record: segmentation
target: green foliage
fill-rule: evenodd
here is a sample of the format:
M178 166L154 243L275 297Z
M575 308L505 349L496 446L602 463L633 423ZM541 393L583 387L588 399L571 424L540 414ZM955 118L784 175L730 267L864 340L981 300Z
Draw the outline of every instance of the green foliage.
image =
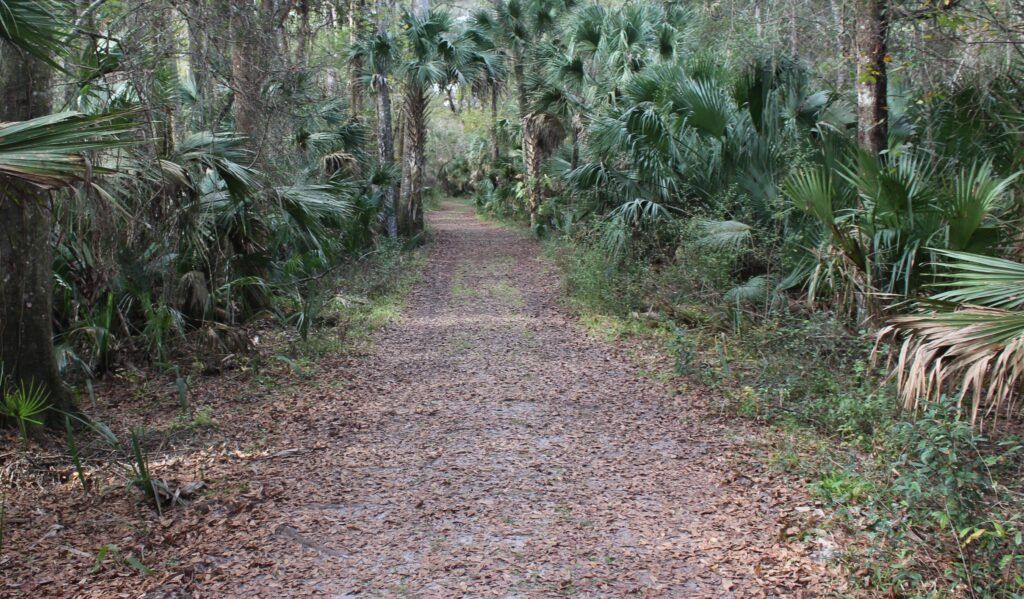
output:
M1004 213L1008 191L1017 175L996 179L988 162L950 173L938 167L938 161L920 158L908 149L899 155L883 159L861 154L853 161L831 172L822 166L792 174L783 185L784 192L797 208L812 216L823 228L815 237L824 241L810 252L807 260L815 263L808 275L808 294L812 297L826 290L855 288L861 293L874 293L889 297L905 297L933 279L938 249L991 253L1003 239L997 219Z
M4 376L3 364L0 363L0 408L0 417L15 423L21 435L23 443L26 448L28 443L28 425L42 425L41 415L47 411L49 405L47 389L33 382L23 382L16 387L8 388L8 382Z
M150 474L148 462L148 457L142 448L138 430L133 429L130 433L132 462L130 464L131 475L129 479L130 484L142 491L154 504L158 512L162 515L161 499L157 481Z
M60 11L60 5L52 0L0 0L0 40L11 43L22 51L27 52L39 59L58 67L57 61L53 58L66 50L63 41L68 32L62 19L56 18Z
M20 122L0 124L0 175L47 187L61 187L90 177L95 173L110 173L110 169L91 164L83 154L91 150L107 150L132 143L123 137L134 129L128 113L118 113L98 115L86 115L74 112L63 112ZM0 14L4 13L0 3Z
M118 545L108 543L100 546L97 552L92 571L95 574L103 570L106 566L108 562L108 558L114 561L118 565L126 565L133 569L140 575L147 576L154 574L156 572L144 564L130 552L122 557L120 549Z

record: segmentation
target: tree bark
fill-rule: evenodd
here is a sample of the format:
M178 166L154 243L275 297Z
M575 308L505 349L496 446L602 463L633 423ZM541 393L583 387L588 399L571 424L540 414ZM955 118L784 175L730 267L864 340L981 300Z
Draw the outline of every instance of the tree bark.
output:
M295 53L296 57L296 65L301 69L306 69L308 66L308 56L312 35L309 14L311 9L309 0L299 0L297 7L299 14L299 24L297 34L297 40Z
M490 131L492 151L492 158L495 164L500 160L500 149L498 131L498 82L492 81L490 85L490 101L491 123Z
M355 116L361 115L364 109L364 90L360 79L363 69L362 58L357 56L350 62L350 78L349 82L350 104L351 113ZM362 36L363 24L365 20L363 13L366 3L362 0L351 0L349 7L349 22L350 44L354 45Z
M528 196L531 229L538 224L538 214L543 192L542 165L544 161L552 155L564 138L565 134L562 124L554 117L545 113L532 113L523 118L522 146L524 161L526 168L526 184Z
M513 69L516 81L517 101L520 119L525 118L528 112L527 105L528 104L525 85L525 69L520 51L518 50L513 50L512 57L513 65Z
M262 108L261 94L265 75L264 71L263 52L260 46L260 29L254 7L251 0L231 0L230 9L231 55L231 84L234 94L233 109L236 132L249 137L251 149L257 149L260 144L259 125Z
M421 232L424 226L422 203L423 184L426 158L426 117L428 106L428 91L411 77L407 81L403 108L404 112L403 169L397 224L399 233L406 236L413 236ZM426 18L429 13L429 0L412 0L412 9L414 16L420 19Z
M571 169L574 170L578 167L579 161L579 153L583 129L582 117L578 114L573 114L571 119L572 127L572 142L571 165Z
M847 76L849 67L848 60L848 36L846 28L846 7L844 3L839 0L829 0L831 13L836 34L835 42L836 44L835 49L838 60L838 64L835 74L835 89L841 92L846 88L847 82Z
M405 154L404 158L400 208L398 212L398 230L403 235L412 236L421 232L424 226L422 204L423 183L425 170L427 91L417 82L410 80L407 84L407 88L404 105L405 114L404 127L405 138L404 145Z
M51 239L52 215L48 193L31 185L0 177L0 357L9 383L40 386L47 392L50 407L64 411L73 410L69 396L60 379L53 346L53 284ZM51 70L49 66L0 40L0 122L28 120L49 113ZM62 414L49 409L46 420L49 425L63 423Z
M405 139L405 128L404 101L403 99L403 105L399 108L397 116L397 122L394 126L395 133L395 139L397 144L396 153L398 160L402 161L401 167L403 171L399 181L396 197L401 198L404 175ZM401 208L397 206L396 213L400 212Z
M857 97L858 143L865 150L878 155L888 147L887 64L889 60L887 48L889 21L889 9L888 0L857 0L856 11L856 32L855 41L857 58L856 73L857 77L856 88Z
M381 61L377 61L372 87L377 99L378 157L381 167L391 167L394 163L392 111L389 83L387 78L386 65ZM395 201L396 191L394 185L388 184L383 190L384 205L387 233L390 238L396 238L398 232ZM379 1L375 9L377 35L384 35L386 30L382 8Z

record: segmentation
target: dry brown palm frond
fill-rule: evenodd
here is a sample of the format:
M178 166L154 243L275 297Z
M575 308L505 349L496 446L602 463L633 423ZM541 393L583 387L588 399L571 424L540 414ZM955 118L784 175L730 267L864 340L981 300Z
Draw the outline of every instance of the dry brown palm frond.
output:
M352 176L356 176L360 174L360 165L358 159L352 154L342 151L337 151L325 155L321 160L325 172L330 175L341 173Z
M893 318L890 325L879 332L878 340L894 339L900 342L893 373L905 407L916 411L923 402L932 401L944 395L956 396L960 407L968 399L972 425L990 417L1011 417L1017 408L1024 379L1024 312L1020 309L1024 301L1024 265L1002 259L952 252L938 252L954 260L944 266L950 289L919 305L928 311Z
M523 119L523 129L524 145L529 144L531 151L536 153L541 160L545 159L554 153L565 138L565 130L560 119L550 113L537 112L526 115Z
M1011 416L1016 406L1024 372L1024 313L977 307L969 307L954 312L904 316L893 319L893 324L879 332L880 338L901 337L902 341L895 366L897 384L906 409L917 410L922 402L957 393L958 406L969 397L972 424L977 424L979 415L987 417L997 414Z

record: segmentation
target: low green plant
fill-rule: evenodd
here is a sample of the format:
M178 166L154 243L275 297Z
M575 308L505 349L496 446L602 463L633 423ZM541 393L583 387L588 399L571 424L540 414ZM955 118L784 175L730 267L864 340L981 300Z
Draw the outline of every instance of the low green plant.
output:
M48 408L48 393L42 386L31 383L27 384L23 383L12 391L4 391L0 387L0 393L3 393L3 400L0 404L0 416L14 421L18 427L24 447L28 446L28 428L29 424L42 425L40 417Z
M132 553L128 553L122 558L120 552L120 548L114 544L105 544L100 546L97 552L92 571L93 575L99 572L104 568L108 558L112 558L116 563L126 565L132 568L144 576L153 574L154 570L145 565L136 557Z
M832 470L824 474L810 486L813 493L827 503L835 505L856 504L861 502L868 498L874 487L871 481L854 472L845 470Z
M696 341L691 333L675 324L674 322L670 322L668 326L670 333L668 347L674 359L674 369L676 374L683 375L690 373L698 356L698 349Z
M143 447L142 440L143 434L140 428L132 428L129 434L131 440L127 446L122 441L111 429L101 421L93 419L88 420L78 419L81 423L96 434L118 457L114 464L119 467L129 486L139 489L145 496L151 500L160 515L163 516L163 506L161 496L175 497L169 491L165 481L152 477L147 453Z
M213 408L209 406L203 406L195 412L192 418L192 426L196 428L209 428L216 427L217 423L213 416Z
M163 513L158 485L158 481L151 476L148 461L148 457L142 448L138 430L134 429L130 433L132 457L131 468L130 484L141 490L154 504L162 518Z

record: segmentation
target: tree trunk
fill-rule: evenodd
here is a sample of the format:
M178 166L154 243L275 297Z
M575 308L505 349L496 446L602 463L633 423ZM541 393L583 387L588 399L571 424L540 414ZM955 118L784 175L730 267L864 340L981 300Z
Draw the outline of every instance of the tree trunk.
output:
M540 176L542 157L537 145L538 125L536 121L536 115L529 115L523 118L522 139L522 147L525 169L528 206L531 228L536 227L541 191L541 181Z
M542 170L543 162L552 155L564 138L565 133L561 123L554 116L544 113L532 113L523 118L522 150L526 169L526 188L527 188L531 228L535 227L538 223L538 213L543 191Z
M490 87L490 101L491 123L490 133L492 149L492 158L495 164L500 160L500 151L498 131L498 85L496 81L492 81Z
M308 66L308 59L309 47L312 35L310 23L309 13L311 9L309 0L299 0L297 7L299 14L299 23L297 35L296 52L296 65L301 69L306 69Z
M404 175L405 139L405 124L404 105L398 109L397 122L394 126L395 133L395 139L397 143L396 154L397 159L401 161L402 175L399 180L398 188L396 191L396 197L401 198ZM400 219L401 206L397 206L396 213Z
M231 0L230 11L231 49L231 84L234 94L233 108L236 132L249 137L251 148L256 149L260 145L259 125L262 106L261 97L264 76L262 56L263 52L260 46L260 28L257 24L257 18L251 0Z
M379 164L384 167L391 167L394 163L392 112L389 84L387 78L386 66L380 60L375 66L375 73L373 81L373 87L377 100L378 154ZM393 185L389 184L383 189L384 205L387 233L390 238L396 238L398 234L395 202L396 198L396 191ZM386 33L382 8L378 2L376 9L376 26L378 36Z
M401 192L402 197L398 214L398 228L401 235L412 236L421 232L424 226L422 204L423 183L425 166L426 134L427 91L418 83L410 80L407 84L407 90L404 104L405 116L404 126L405 136L404 147L405 151Z
M790 0L789 29L789 50L790 58L796 59L798 53L798 28L796 11L797 13L797 2L794 0Z
M887 51L888 21L888 0L857 0L856 27L857 78L856 87L857 97L858 143L864 150L877 154L883 152L888 146L887 63L889 59Z
M575 170L578 166L579 162L579 151L582 139L583 128L582 117L578 114L574 114L572 117L572 144L571 165L571 169Z
M52 215L48 193L32 186L0 177L0 357L9 383L41 386L47 392L51 408L64 411L72 410L70 398L60 379L53 346L53 286L51 232ZM45 115L50 111L49 87L51 71L47 65L0 40L0 121L22 121ZM63 422L62 415L51 409L47 414L47 423L54 426Z
M364 92L361 78L363 69L362 58L357 56L350 62L350 77L349 81L350 107L352 115L357 117L362 114L364 107ZM349 7L349 23L350 45L354 45L362 36L363 24L365 20L363 13L366 3L362 0L351 0Z
M525 84L525 70L522 58L518 50L513 50L512 56L513 66L516 82L517 101L520 119L525 118L527 114L527 98Z
M840 92L845 90L847 83L847 75L849 67L848 60L848 36L846 26L846 5L840 0L830 0L830 7L834 25L836 32L836 45L835 49L838 59L838 65L835 75L835 82L836 90Z

